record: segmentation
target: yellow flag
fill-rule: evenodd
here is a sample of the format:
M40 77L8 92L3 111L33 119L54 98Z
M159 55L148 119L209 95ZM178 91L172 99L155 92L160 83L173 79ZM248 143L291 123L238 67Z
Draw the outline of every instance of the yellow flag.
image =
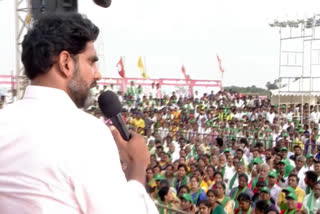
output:
M143 78L148 79L149 78L147 74L146 73L144 65L142 59L141 55L138 60L138 65L137 65L140 70L141 74Z

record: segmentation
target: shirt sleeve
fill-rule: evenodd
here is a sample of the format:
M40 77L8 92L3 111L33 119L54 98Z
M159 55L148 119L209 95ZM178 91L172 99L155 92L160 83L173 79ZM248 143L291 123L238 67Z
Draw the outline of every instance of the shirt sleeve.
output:
M83 138L77 143L77 147L70 156L73 161L67 167L70 178L70 182L74 191L74 196L82 213L86 214L125 213L153 214L158 212L154 204L146 192L142 184L135 180L127 181L121 167L118 149L110 131L102 122L101 125L93 124L93 131L89 138L85 138L88 135L80 134Z

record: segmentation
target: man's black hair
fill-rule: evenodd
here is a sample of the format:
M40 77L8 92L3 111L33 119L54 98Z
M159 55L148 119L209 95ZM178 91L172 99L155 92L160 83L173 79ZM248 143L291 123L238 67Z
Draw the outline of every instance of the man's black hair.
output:
M160 149L163 151L163 146L160 145L156 147L157 150Z
M315 183L317 181L317 177L318 177L315 171L310 170L306 172L305 173L306 177L311 181L313 182L311 183Z
M250 195L244 192L242 194L241 192L237 198L238 201L246 201L250 202L251 200L251 199Z
M244 151L240 148L239 148L235 151L237 152L240 151L243 155L244 153Z
M219 147L222 147L223 145L223 139L221 137L217 137L216 140Z
M296 145L293 147L294 149L297 148L301 149L302 148L298 145Z
M88 42L96 40L99 34L99 28L88 19L80 14L76 13L48 13L35 22L31 29L26 34L22 43L22 52L21 59L23 63L27 77L32 80L37 76L48 72L56 61L56 57L63 51L69 52L71 56L75 56L85 51Z
M269 208L269 206L267 202L263 200L258 200L255 205L256 209L257 209L265 213L266 213L266 212Z
M288 179L291 177L295 177L298 184L299 182L299 176L298 178L297 174L292 174L294 173L290 174L289 173Z
M164 180L160 180L160 184L158 184L162 187L166 186L170 187L169 181L165 179Z

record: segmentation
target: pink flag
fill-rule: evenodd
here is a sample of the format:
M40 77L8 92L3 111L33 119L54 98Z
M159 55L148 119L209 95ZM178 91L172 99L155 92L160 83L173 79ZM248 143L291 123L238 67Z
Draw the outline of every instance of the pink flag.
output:
M118 71L120 76L123 78L125 78L125 72L123 63L122 56L117 64Z
M219 64L219 69L223 74L224 70L223 67L222 69L221 60L220 58L217 54L218 66Z
M185 79L188 80L189 79L189 75L186 74L186 71L184 65L182 65L181 70L183 74Z

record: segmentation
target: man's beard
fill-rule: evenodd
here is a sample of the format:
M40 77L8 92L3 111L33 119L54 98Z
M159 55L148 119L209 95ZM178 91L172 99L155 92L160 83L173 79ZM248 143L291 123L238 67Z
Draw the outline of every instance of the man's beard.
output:
M84 107L87 102L88 104L88 101L86 100L90 99L89 92L89 91L91 87L88 86L86 81L82 78L80 70L78 66L78 63L76 63L76 66L75 71L68 85L69 94L71 98L78 108L80 108ZM92 86L96 85L95 84L95 82L90 85Z

